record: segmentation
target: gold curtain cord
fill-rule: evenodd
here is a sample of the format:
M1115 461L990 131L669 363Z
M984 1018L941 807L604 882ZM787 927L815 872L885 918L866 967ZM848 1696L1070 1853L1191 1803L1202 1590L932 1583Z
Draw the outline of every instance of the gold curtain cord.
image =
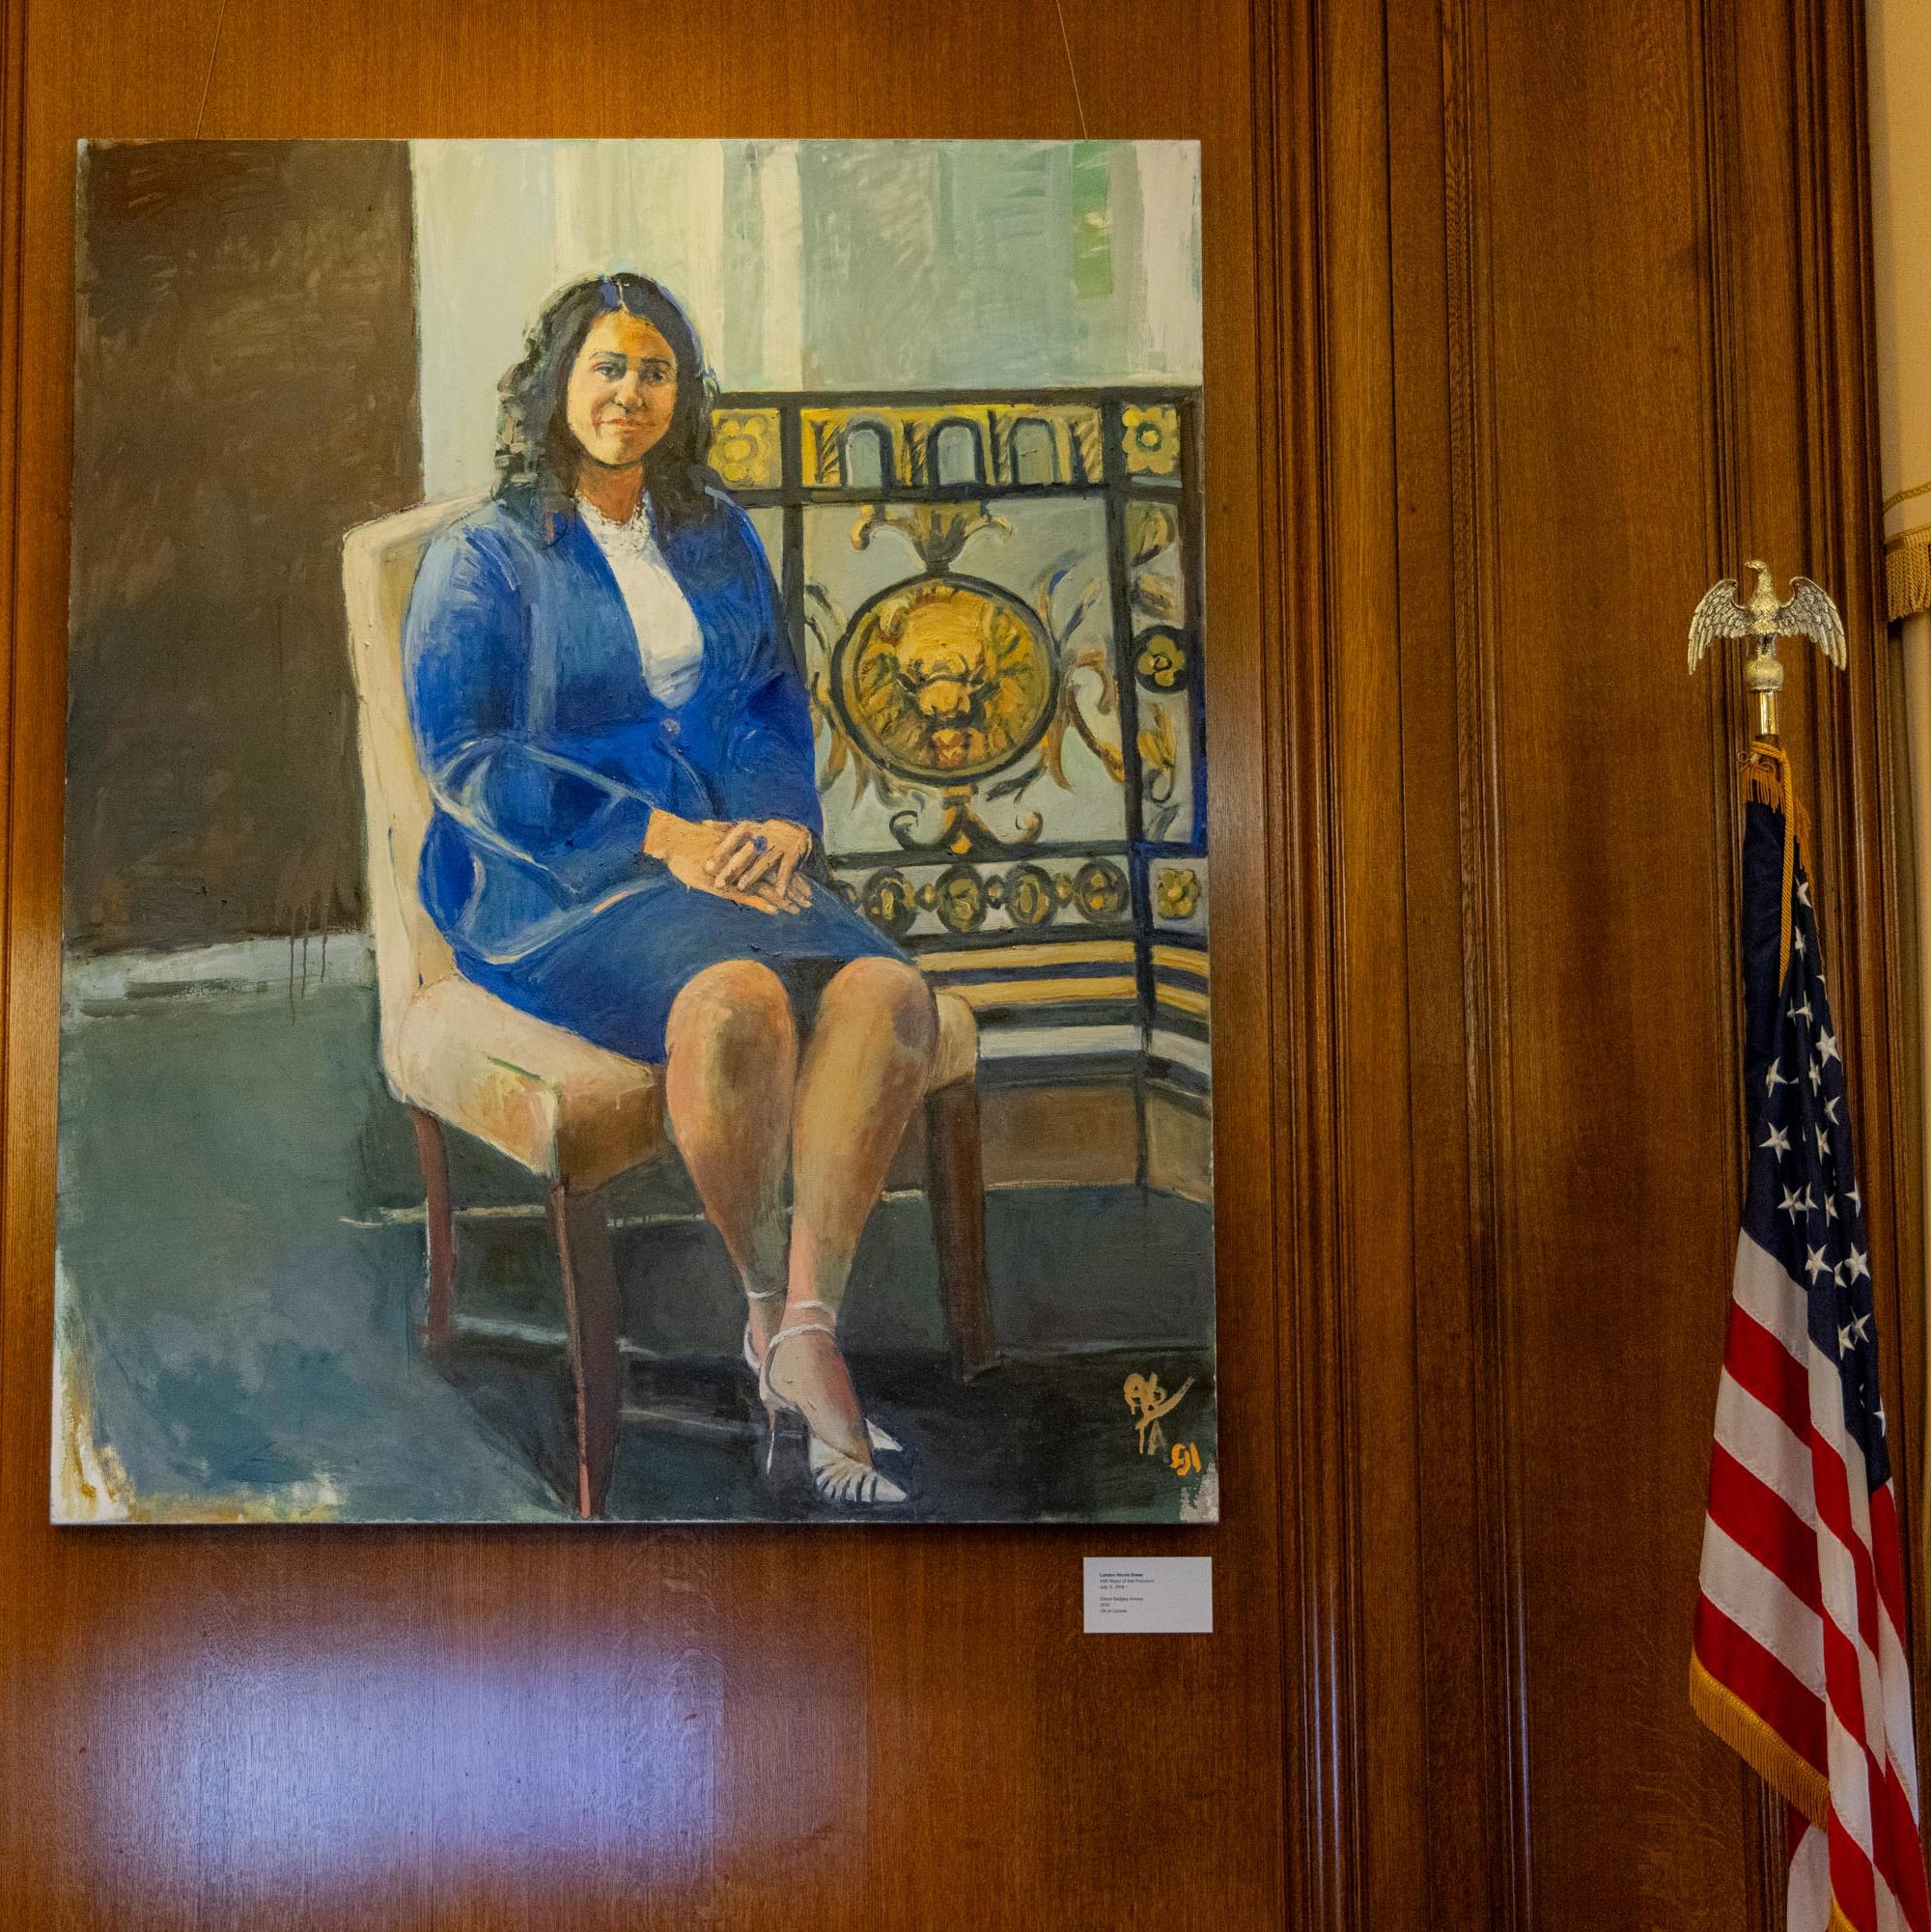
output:
M1922 484L1896 490L1885 498L1882 505L1882 513L1887 514L1899 503L1931 493L1931 481Z
M1931 608L1931 523L1899 533L1886 541L1885 550L1888 618L1893 624Z

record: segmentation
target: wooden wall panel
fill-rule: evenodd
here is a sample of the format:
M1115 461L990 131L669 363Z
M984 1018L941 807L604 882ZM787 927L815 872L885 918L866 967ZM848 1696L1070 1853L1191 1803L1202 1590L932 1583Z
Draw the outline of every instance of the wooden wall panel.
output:
M1742 1161L1733 910L1743 715L1733 664L1686 680L1683 635L1701 590L1753 554L1824 578L1841 598L1854 646L1850 677L1794 676L1789 737L1819 826L1818 881L1887 1283L1895 1442L1914 1439L1918 1400L1898 1376L1900 1231L1911 1224L1909 1122L1892 1114L1898 1039L1889 726L1876 609L1859 8L1849 0L1388 0L1322 14L1323 331L1333 544L1326 587L1340 821L1331 875L1343 984L1398 986L1409 1020L1406 1048L1385 1038L1385 1008L1349 999L1338 1022L1349 1335L1405 1298L1414 1346L1356 1351L1355 1421L1407 1475L1362 1465L1363 1516L1349 1553L1367 1607L1356 1738L1365 1790L1410 1811L1366 1820L1364 1891L1433 1926L1758 1928L1780 1922L1776 1807L1690 1715L1684 1677ZM1366 92L1385 121L1384 182L1361 172ZM1405 1069L1408 1106L1387 1111L1390 1081ZM1405 1637L1366 1636L1389 1612Z
M105 14L8 0L5 352L11 603L4 1323L0 1328L0 1919L30 1926L934 1925L1120 1926L1762 1929L1777 1922L1775 1824L1748 1775L1693 1722L1685 1691L1689 1621L1742 1155L1733 928L1741 704L1722 674L1683 677L1683 628L1701 589L1753 553L1833 584L1854 639L1848 679L1793 678L1791 743L1820 828L1819 884L1890 1330L1918 1210L1891 1100L1899 1049L1888 695L1878 677L1858 0L1217 0L1184 14L1138 0L1017 6L664 8L611 88L607 17L586 3L528 7L148 0ZM1253 1016L1221 1066L1217 1134L1226 1520L1212 1535L1221 1628L1212 1639L1081 1641L1072 1531L50 1534L44 1513L72 137L77 134L1076 133L1200 135L1205 161L1217 964L1222 1011ZM1891 1406L1908 1481L1921 1392L1905 1383Z
M1210 585L1213 603L1217 990L1258 1043L1274 1037L1270 952L1286 931L1260 810L1268 753L1248 692L1267 685L1258 600L1256 282L1248 13L1225 0L1182 13L1078 0L1055 8L673 5L627 17L591 3L136 0L108 14L43 0L7 6L7 449L20 478L10 637L4 1320L0 1352L0 1922L11 1928L558 1927L1056 1925L1277 1923L1311 1834L1284 1819L1285 1684L1297 1669L1283 1590L1283 1461L1273 1246L1276 1066L1266 1050L1231 1059L1218 1088L1220 1346L1239 1363L1222 1405L1223 1524L1185 1534L1060 1530L49 1531L45 1520L70 406L73 145L76 137L510 134L1179 135L1204 142ZM1081 1638L1079 1556L1119 1548L1214 1555L1217 1628L1212 1638Z
M1491 742L1495 843L1482 882L1495 924L1497 1246L1495 1289L1515 1412L1501 1444L1518 1508L1528 1923L1654 1922L1714 1928L1735 1922L1742 1867L1735 1771L1689 1716L1684 1689L1715 1382L1734 1229L1735 1126L1724 961L1712 898L1734 825L1712 744L1710 695L1685 679L1681 636L1713 569L1707 534L1694 21L1684 7L1655 7L1639 33L1624 10L1602 5L1555 20L1528 10L1491 10L1484 48L1492 252L1484 267L1494 347L1481 411L1489 462ZM1636 1861L1603 1824L1612 1817L1644 1851ZM1586 250L1550 245L1562 231L1589 235ZM1579 32L1594 55L1570 58Z

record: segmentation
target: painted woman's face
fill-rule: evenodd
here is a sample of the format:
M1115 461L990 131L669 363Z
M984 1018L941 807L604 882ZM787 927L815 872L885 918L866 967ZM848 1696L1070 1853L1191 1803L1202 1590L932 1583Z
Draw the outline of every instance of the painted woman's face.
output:
M571 371L566 397L567 425L582 448L595 462L614 469L639 463L669 427L677 397L676 358L664 337L653 323L620 309L600 316L588 332Z

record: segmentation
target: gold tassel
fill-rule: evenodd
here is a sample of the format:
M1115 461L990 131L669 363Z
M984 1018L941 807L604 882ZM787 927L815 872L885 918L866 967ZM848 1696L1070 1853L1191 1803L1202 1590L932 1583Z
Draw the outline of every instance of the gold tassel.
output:
M1889 620L1895 623L1931 608L1931 524L1898 534L1886 542L1887 601Z
M1774 764L1778 759L1788 766L1788 758L1773 745L1768 745L1759 740L1749 748L1755 753L1744 767L1744 796L1759 805L1769 805L1772 811L1782 811L1785 817L1796 817L1799 846L1809 845L1809 807L1799 798L1796 814L1785 810L1784 781ZM1757 763L1757 757L1771 759L1771 763Z
M1693 1652L1690 1672L1690 1699L1695 1714L1713 1733L1741 1756L1768 1784L1816 1825L1825 1825L1831 1810L1829 1779L1806 1760L1800 1756L1768 1722L1711 1675Z
M1799 843L1810 845L1810 827L1807 812L1796 798L1787 755L1779 745L1768 741L1752 740L1749 760L1743 766L1745 796L1782 814L1784 833L1780 905L1779 959L1777 988L1780 997L1791 949L1794 874Z

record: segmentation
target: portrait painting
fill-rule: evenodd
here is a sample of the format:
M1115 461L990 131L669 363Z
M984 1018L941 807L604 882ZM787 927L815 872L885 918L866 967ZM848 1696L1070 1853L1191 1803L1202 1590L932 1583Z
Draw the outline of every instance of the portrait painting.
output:
M1189 142L87 142L78 151L52 1514L59 1523L1207 1523L1218 1520L1212 1139L1209 793L1198 149Z

